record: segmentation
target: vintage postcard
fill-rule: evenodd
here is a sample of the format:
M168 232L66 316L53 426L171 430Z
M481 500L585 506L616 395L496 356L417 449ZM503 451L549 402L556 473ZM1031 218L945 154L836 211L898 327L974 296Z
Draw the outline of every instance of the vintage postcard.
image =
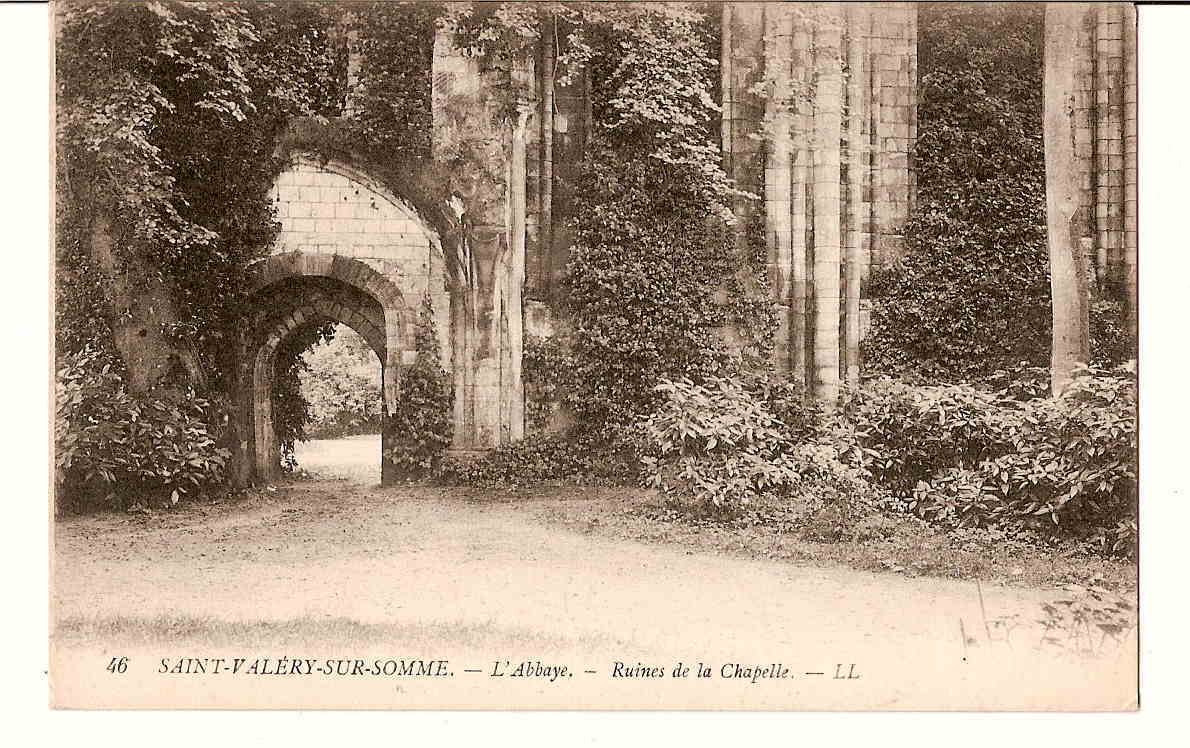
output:
M1145 19L1130 3L712 3L65 0L53 3L54 384L49 700L56 709L1127 711L1138 710L1137 61Z

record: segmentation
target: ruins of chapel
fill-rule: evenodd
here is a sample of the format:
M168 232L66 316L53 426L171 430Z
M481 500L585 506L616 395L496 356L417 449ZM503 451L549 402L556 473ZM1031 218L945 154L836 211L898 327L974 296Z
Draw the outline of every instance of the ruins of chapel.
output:
M564 85L556 74L556 51L566 43L564 24L548 25L535 50L504 69L481 69L480 61L455 49L442 31L434 42L432 100L434 169L395 164L376 164L292 142L283 149L289 164L272 191L282 229L271 255L254 267L258 309L246 333L241 411L246 477L270 477L280 470L271 406L273 362L285 338L305 323L329 321L347 323L368 340L382 363L386 412L394 402L401 371L415 356L413 330L422 297L430 297L446 367L454 383L455 450L482 450L523 438L525 409L520 357L526 334L550 335L559 301L558 281L572 243L565 224L582 199L571 191L591 126L590 81L580 74ZM904 229L915 202L914 146L917 133L917 12L914 3L771 3L725 3L721 18L721 144L724 169L757 200L739 199L733 207L741 223L756 214L765 226L769 278L779 319L773 364L826 402L861 374L860 345L866 326L865 278L905 253ZM1136 305L1136 114L1135 8L1122 4L1087 5L1078 56L1082 86L1076 93L1076 154L1083 166L1081 239L1100 289ZM514 112L504 104L508 89L516 94Z

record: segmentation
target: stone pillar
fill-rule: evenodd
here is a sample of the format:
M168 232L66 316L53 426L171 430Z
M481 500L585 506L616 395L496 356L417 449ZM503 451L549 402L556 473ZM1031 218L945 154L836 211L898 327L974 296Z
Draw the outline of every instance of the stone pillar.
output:
M1082 5L1083 20L1076 50L1075 151L1080 177L1080 216L1081 244L1093 267L1094 293L1125 302L1130 320L1134 322L1136 305L1136 69L1135 7L1124 3Z
M511 66L465 54L454 48L447 34L440 30L435 41L433 76L434 159L446 174L448 194L464 230L457 251L458 277L453 280L458 301L451 305L456 423L455 449L487 449L523 436L523 396L520 378L523 285L525 266L527 129L533 106L533 62L521 59Z
M866 266L861 259L863 248L863 223L867 217L863 193L864 159L867 153L863 126L866 115L866 67L864 63L866 52L864 31L867 27L865 8L853 4L846 6L845 38L847 75L846 80L846 111L844 143L846 150L843 202L844 210L844 301L842 331L842 367L844 380L853 385L859 378L860 302L861 284Z
M836 398L841 380L859 378L859 346L863 331L861 289L871 266L894 260L904 251L904 227L913 205L912 145L916 134L916 6L910 3L848 5L767 3L724 6L721 49L724 167L747 190L762 177L770 276L780 320L774 348L774 367L807 384L817 397L829 403ZM752 204L733 206L746 219ZM763 172L758 165L758 153L764 156Z
M842 73L840 65L840 47L842 20L836 6L824 4L818 8L814 55L816 76L814 137L816 148L813 170L813 220L814 230L813 261L813 331L812 394L829 408L836 402L839 394L841 281L841 155Z
M1123 245L1124 279L1129 323L1134 338L1138 335L1136 330L1138 302L1137 269L1138 250L1137 217L1137 68L1136 5L1124 5L1122 9L1124 38L1123 49L1124 58L1123 137L1124 142L1123 179Z
M766 88L768 96L765 102L765 133L768 146L764 175L764 210L768 256L768 277L778 317L778 326L773 348L774 367L777 371L788 372L795 366L789 344L791 324L791 300L794 295L794 269L792 212L793 164L793 111L796 106L796 97L790 74L793 54L793 24L789 5L776 4L764 9L764 48ZM797 311L799 324L802 319L803 310L799 304ZM801 265L804 278L804 260Z
M912 190L910 159L916 126L916 5L912 3L878 3L869 5L872 21L869 43L873 51L873 97L875 133L874 196L878 225L878 231L871 264L883 266L896 261L905 251L904 228L910 214Z

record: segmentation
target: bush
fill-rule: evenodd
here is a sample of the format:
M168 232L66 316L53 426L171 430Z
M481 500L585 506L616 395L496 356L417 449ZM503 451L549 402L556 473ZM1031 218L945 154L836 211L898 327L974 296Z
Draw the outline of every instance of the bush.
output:
M423 301L415 334L417 355L414 363L402 373L394 413L385 419L384 428L390 431L392 447L385 452L385 458L391 462L397 474L407 479L423 478L437 470L453 437L453 386L442 367L440 348L434 322L431 302L428 296Z
M834 433L844 458L891 492L905 508L930 521L948 527L988 527L1080 539L1102 553L1132 553L1136 530L1136 391L1134 367L1128 364L1111 371L1086 367L1061 398L1037 397L1021 400L1009 396L1017 387L991 394L967 385L914 386L895 380L881 380L846 395L834 421Z
M60 509L104 505L121 507L158 502L172 504L207 487L222 482L230 451L219 447L206 422L211 410L210 403L189 391L153 397L140 397L129 394L112 360L88 347L79 352L62 357L56 375L55 448L56 483Z
M1102 367L1112 367L1121 365L1137 357L1137 342L1127 321L1124 305L1119 302L1108 299L1099 299L1092 304L1089 313L1089 318L1091 353L1091 364Z
M547 430L557 411L566 404L567 383L574 381L574 362L567 339L560 335L547 338L526 336L523 343L522 370L524 386L526 432L530 434Z
M1003 439L1007 415L1001 396L964 384L916 386L900 380L884 378L845 392L834 420L835 438L845 459L896 495L905 496L918 484L945 468L971 466L1012 449Z
M309 405L309 420L304 429L306 438L336 438L353 435L380 432L382 417L381 377L379 360L366 341L346 325L337 325L330 339L317 343L302 355L303 365L298 372L302 397Z
M1061 398L1029 401L1020 406L1006 435L1008 452L969 469L950 468L914 489L914 497L919 513L931 520L958 526L1026 527L1087 541L1093 549L1106 553L1134 554L1136 534L1136 388L1134 371L1127 365L1110 372L1085 368Z
M568 383L566 406L578 422L595 427L626 428L653 410L659 398L654 386L662 379L698 378L717 369L723 358L716 331L726 322L726 312L716 301L716 294L733 269L730 260L734 245L732 230L708 206L700 175L686 167L659 164L649 159L632 157L604 145L596 145L585 160L576 191L585 198L572 223L575 238L564 276L565 308L571 328L572 379Z
M598 438L595 434L589 432L556 435L544 434L531 436L522 441L503 445L477 458L445 459L436 476L438 481L447 485L496 486L508 487L560 481L592 485L621 485L634 474L629 465L632 458L616 448L616 443Z
M865 483L841 461L831 445L801 439L816 430L812 417L798 412L793 387L767 379L745 376L710 377L700 384L689 380L663 381L656 389L664 399L657 411L642 424L642 476L646 484L660 492L668 504L727 515L764 499L788 500L798 498L810 503L837 503L841 492L859 499L867 494ZM774 414L776 408L799 417L792 429Z
M896 375L917 374L936 380L976 379L1024 360L1033 365L1048 364L1051 328L1049 268L1045 231L1044 151L1042 137L1042 6L989 3L924 3L919 6L919 131L914 153L918 190L916 207L905 228L907 251L901 262L871 276L864 290L874 300L871 332L862 345L866 371Z

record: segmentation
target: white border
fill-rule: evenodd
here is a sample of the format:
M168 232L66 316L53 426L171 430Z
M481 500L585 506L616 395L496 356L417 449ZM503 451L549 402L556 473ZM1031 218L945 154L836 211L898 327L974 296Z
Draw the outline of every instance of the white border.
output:
M1173 725L1185 708L1187 594L1183 574L1188 533L1186 470L1190 465L1186 387L1190 281L1190 162L1185 133L1190 122L1190 105L1185 96L1190 59L1190 6L1145 6L1140 11L1140 238L1143 524L1142 583L1142 712L1138 715L932 715L552 714L126 713L50 713L46 680L47 584L46 512L49 378L48 165L49 34L47 6L0 4L0 98L4 108L0 179L1 245L9 262L0 299L8 322L3 391L8 406L2 453L7 482L3 578L14 591L4 607L3 705L10 718L5 731L20 745L26 728L38 743L188 746L259 739L302 745L361 741L385 743L423 739L437 743L596 744L728 745L748 741L885 745L901 742L1001 746L1016 735L1033 744L1062 744L1096 735L1096 743L1141 744Z

